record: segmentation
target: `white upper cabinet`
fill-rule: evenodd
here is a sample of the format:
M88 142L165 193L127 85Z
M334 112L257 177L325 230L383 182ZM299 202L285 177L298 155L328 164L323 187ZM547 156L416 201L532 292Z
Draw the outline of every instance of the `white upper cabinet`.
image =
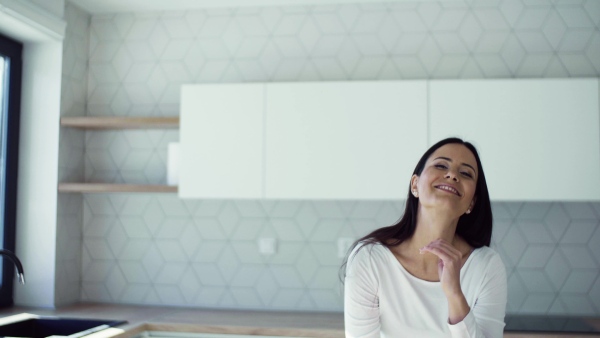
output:
M492 201L600 201L600 119L598 79L507 79L500 80L372 81L295 83L204 84L183 86L181 106L179 192L181 198L356 199L405 199L412 171L426 147L446 137L457 136L473 143L480 152Z
M539 79L533 80L468 80L430 81L429 144L449 136L458 136L472 142L479 150L492 200L519 201L529 200L550 201L600 200L600 130L598 94L599 96L598 79Z
M427 86L425 81L379 81L375 82L343 82L283 83L267 84L266 117L266 198L281 199L405 199L413 169L427 145Z
M263 196L264 189L263 150L264 84L218 84L214 85L182 85L180 136L180 152L179 197L184 198L259 198Z

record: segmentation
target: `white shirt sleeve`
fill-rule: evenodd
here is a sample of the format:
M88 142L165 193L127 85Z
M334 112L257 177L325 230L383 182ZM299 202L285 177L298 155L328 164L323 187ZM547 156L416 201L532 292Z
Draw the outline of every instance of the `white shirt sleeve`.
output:
M379 301L378 290L379 284L370 253L371 246L365 246L361 248L360 243L349 256L346 269L346 275L344 285L344 305L345 331L346 337L380 337Z
M479 294L471 310L462 321L454 325L448 324L451 334L453 338L502 338L505 324L504 320L506 308L507 296L507 279L504 264L498 255L494 253L487 266Z

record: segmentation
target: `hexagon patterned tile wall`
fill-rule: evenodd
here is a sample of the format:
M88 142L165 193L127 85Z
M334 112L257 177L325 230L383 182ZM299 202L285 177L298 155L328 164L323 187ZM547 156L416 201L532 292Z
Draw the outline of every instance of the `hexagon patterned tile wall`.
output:
M154 13L144 12L92 16L89 28L89 56L87 115L166 116L179 115L179 86L184 83L470 78L598 77L600 73L600 1L514 0L468 1L462 3L414 2L296 7L272 7L217 9ZM342 311L342 301L336 243L339 237L360 237L372 229L394 222L402 211L402 201L297 201L179 200L176 195L138 194L83 195L81 300L121 303L175 305L227 308ZM510 291L508 309L509 313L600 314L600 205L596 203L494 203L495 225L493 244L507 264ZM178 140L178 131L85 131L84 177L90 181L164 184L167 143ZM258 254L258 238L277 238L277 253L269 256ZM73 148L82 143L76 136L64 136ZM68 22L84 15L68 15ZM60 159L64 167L70 159Z
M83 203L83 196L74 194L59 194L57 201L57 238L55 296L55 305L58 306L75 302L81 298L81 250ZM90 16L73 6L67 6L65 10L65 19L68 23L63 46L63 59L61 93L61 116L79 116L86 110L88 70L88 52L89 28ZM58 171L59 181L80 182L84 180L84 171L85 133L80 130L61 128L59 146L59 166Z
M378 226L389 224L398 219L403 207L402 202L236 201L182 201L173 196L157 195L109 195L85 195L84 204L83 299L104 302L234 308L335 311L342 310L342 286L339 275L342 260L337 255L337 239L341 237L358 238ZM600 246L599 203L494 203L495 226L492 247L500 253L507 267L510 285L508 311L514 313L595 314L598 307ZM276 238L280 243L276 255L264 256L259 253L258 238Z

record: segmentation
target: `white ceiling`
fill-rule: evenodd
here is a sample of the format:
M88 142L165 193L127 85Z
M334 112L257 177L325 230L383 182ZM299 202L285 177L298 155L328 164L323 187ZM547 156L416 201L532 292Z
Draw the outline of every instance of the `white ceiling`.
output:
M348 3L370 3L393 2L402 2L408 0L68 0L76 4L81 8L90 13L134 12L145 11L154 11L183 10L204 8L227 7L277 6L306 5L322 5ZM464 0L442 0L449 2L461 2Z

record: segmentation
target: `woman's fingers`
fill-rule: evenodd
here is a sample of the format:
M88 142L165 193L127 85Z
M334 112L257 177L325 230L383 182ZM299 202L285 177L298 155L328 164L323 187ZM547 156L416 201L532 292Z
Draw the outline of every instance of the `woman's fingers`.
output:
M420 250L421 253L429 252L435 255L439 258L438 265L438 273L443 290L447 294L454 294L461 291L460 284L460 271L462 256L459 250L458 250L448 243L442 240L437 240L430 243L421 249Z
M434 254L444 261L448 263L451 261L460 261L462 257L461 252L445 241L439 239L430 243L424 247L420 249L420 253L429 252Z

